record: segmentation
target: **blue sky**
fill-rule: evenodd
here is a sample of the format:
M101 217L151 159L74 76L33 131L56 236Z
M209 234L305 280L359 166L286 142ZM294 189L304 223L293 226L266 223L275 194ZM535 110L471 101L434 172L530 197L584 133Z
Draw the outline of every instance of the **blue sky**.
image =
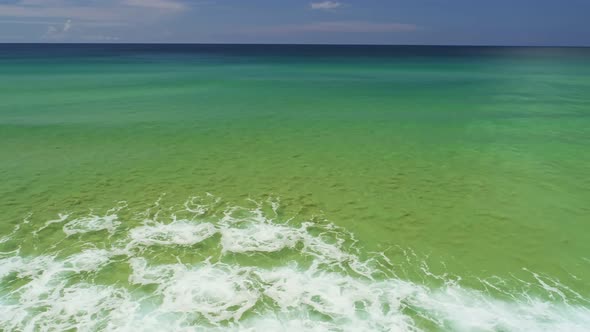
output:
M577 45L590 46L590 0L344 0L340 1L306 0L53 0L0 0L0 42L150 42L229 43L306 43L361 44L544 45Z

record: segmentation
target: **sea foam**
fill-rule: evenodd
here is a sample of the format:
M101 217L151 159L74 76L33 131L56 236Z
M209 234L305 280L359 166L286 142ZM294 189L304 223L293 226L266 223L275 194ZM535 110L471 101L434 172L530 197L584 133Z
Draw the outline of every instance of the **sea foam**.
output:
M141 220L121 220L121 206L102 215L97 214L75 218L65 214L47 222L34 232L40 237L53 224L63 224L63 237L108 231L109 237L102 237L100 242L87 242L79 252L65 255L58 251L25 256L20 249L0 253L0 329L7 331L60 331L69 330L92 331L226 331L413 331L444 330L467 331L587 331L590 324L590 312L586 299L554 280L531 272L551 300L523 292L500 298L489 292L464 287L456 280L438 276L442 284L435 286L395 277L396 266L381 253L363 260L358 245L351 234L327 222L296 222L279 216L277 202L271 201L267 214L261 203L249 208L227 206L217 213L192 201L185 205L184 217L143 214ZM122 265L126 281L107 282L99 276L114 264ZM484 279L481 289L492 288L503 291L500 285ZM212 255L202 259L197 254L205 242ZM154 258L170 252L177 256L173 261L160 261ZM17 237L19 229L5 236ZM578 296L577 305L567 300ZM208 199L219 206L219 199ZM425 275L431 273L423 266Z

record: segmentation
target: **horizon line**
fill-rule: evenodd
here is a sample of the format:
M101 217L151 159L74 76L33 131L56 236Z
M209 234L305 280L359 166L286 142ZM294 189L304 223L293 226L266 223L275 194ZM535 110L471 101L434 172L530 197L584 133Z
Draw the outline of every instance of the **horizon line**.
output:
M501 44L371 44L355 43L347 44L325 43L229 43L221 42L217 43L181 42L0 42L0 45L192 45L215 46L371 46L382 47L386 46L411 47L490 47L507 48L511 47L530 48L590 48L590 45L533 45Z

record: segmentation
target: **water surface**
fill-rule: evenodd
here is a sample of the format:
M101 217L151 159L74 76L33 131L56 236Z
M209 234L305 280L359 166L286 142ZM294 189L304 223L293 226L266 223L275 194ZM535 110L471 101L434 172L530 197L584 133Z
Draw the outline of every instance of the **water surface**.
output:
M164 326L191 331L200 328L326 330L584 331L590 324L590 236L590 50L573 48L494 48L456 47L200 45L5 45L0 47L0 323L0 329L158 330Z

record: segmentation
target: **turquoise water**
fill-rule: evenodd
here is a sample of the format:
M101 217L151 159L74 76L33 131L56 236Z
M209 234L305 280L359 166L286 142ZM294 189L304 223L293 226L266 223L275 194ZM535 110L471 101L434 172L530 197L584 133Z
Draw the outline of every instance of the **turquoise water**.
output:
M528 48L150 45L1 45L0 50L0 207L0 328L7 330L198 330L202 329L269 330L341 330L584 331L590 324L590 243L587 232L590 208L590 51L584 49Z

